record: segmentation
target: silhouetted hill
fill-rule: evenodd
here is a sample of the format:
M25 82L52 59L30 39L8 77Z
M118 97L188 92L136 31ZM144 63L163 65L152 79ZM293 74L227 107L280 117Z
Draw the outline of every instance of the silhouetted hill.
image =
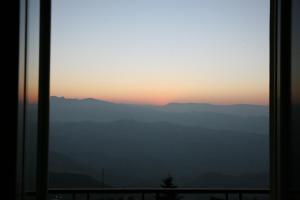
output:
M75 160L70 158L67 156L62 153L64 152L58 153L59 152L50 151L49 154L49 164L48 162L49 167L49 171L56 172L67 172L78 173L82 173L90 170L85 166L84 166L79 162Z
M141 122L133 120L119 120L111 122L69 122L59 123L55 122L51 123L51 137L50 150L63 153L73 160L75 160L85 166L89 166L88 174L91 176L101 180L101 176L96 171L100 172L102 168L105 170L105 184L121 187L124 186L159 186L162 177L169 173L175 176L177 181L178 185L196 187L202 184L203 174L209 172L217 172L220 174L229 174L233 178L227 177L227 182L218 182L224 187L239 186L238 177L242 174L255 174L268 171L268 135L237 131L223 130L214 130L198 127L200 126L186 126L175 124L168 122ZM251 186L264 186L268 183L267 176L262 178L258 177L245 183ZM215 177L205 179L211 179L212 184ZM222 179L224 177L220 176L216 178Z
M163 121L188 126L199 126L210 129L233 130L247 132L268 133L268 106L252 105L218 105L191 103L185 104L173 103L163 106L155 106L123 104L119 104L93 99L84 99L80 100L76 99L68 99L61 97L51 97L50 116L52 121L60 122L89 121L107 122L119 120L136 120L146 122L156 122Z
M56 187L54 188L63 187L67 188L78 187L109 187L106 185L104 185L101 180L94 177L98 176L99 177L101 173L101 170L94 170L89 167L82 164L79 160L73 159L61 153L50 151L49 154L49 187Z
M103 187L103 184L99 182L94 178L88 175L84 174L68 172L50 172L49 175L49 187L52 188L96 188Z

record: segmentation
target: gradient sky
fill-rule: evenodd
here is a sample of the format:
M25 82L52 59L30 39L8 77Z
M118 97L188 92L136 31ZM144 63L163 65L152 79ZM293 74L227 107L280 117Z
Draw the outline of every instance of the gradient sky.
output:
M117 102L145 104L165 104L171 102L206 102L218 104L233 104L237 103L268 104L269 42L269 0L263 0L53 0L52 29L51 86L51 95L73 98L93 98Z

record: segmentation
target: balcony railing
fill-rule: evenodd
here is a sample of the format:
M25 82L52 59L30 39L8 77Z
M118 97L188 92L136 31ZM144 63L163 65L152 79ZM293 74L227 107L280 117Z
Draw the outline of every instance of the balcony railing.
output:
M259 188L260 189L238 188L174 188L170 189L166 188L50 188L48 191L49 195L52 195L54 200L57 196L58 200L60 196L67 195L71 196L67 199L77 200L77 196L80 195L80 199L84 198L81 196L85 195L85 200L92 200L100 198L92 198L93 195L110 194L116 195L125 194L131 194L138 195L140 200L145 200L145 195L154 194L152 199L159 200L165 199L162 195L183 194L197 194L218 195L222 195L222 197L218 197L219 199L230 200L230 196L233 195L236 197L232 199L245 200L243 196L250 195L263 195L267 197L269 193L269 189L265 189ZM32 192L29 194L34 195L34 193ZM252 199L258 199L257 197Z

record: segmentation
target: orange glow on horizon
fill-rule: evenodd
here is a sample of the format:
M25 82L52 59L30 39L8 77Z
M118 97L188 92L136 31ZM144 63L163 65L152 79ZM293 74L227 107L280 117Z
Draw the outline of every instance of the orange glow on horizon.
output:
M90 98L116 103L134 104L141 105L153 105L160 106L165 105L169 103L206 103L222 105L239 104L247 104L266 105L270 104L267 95L262 94L258 94L254 97L248 96L242 96L238 97L228 96L206 95L195 97L185 98L174 95L168 96L164 94L157 95L149 94L138 95L133 97L127 96L109 96L103 95L81 94L83 95L75 94L70 94L66 95L66 93L59 94L55 93L51 93L51 96L57 96L66 98L77 99L83 99Z
M149 84L142 82L139 84L118 84L114 85L108 84L102 84L98 83L92 84L83 81L77 84L60 84L57 82L52 82L51 91L51 96L59 96L67 98L83 99L88 98L92 98L117 103L139 104L148 105L164 105L172 102L183 103L207 103L224 105L229 104L252 104L267 105L269 104L268 91L268 87L261 87L259 88L255 85L244 85L222 84L217 85L209 84L202 84L198 87L183 82L177 85L173 83L169 84L161 84L157 83Z

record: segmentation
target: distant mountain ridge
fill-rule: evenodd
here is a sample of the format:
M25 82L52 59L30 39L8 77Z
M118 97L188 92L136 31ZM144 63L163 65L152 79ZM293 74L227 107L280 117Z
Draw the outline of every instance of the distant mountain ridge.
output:
M229 113L238 115L249 116L264 116L268 115L268 105L242 104L236 104L220 105L208 103L198 103L190 102L186 103L172 102L165 105L160 106L150 105L135 104L121 103L116 103L108 101L92 98L85 98L81 99L52 96L50 98L50 102L68 101L74 103L84 102L87 103L94 103L99 105L102 104L120 106L139 107L143 107L159 109L173 111L180 111L184 112L189 111L204 111L211 112L213 111L221 113Z
M176 103L170 103L162 107L165 109L171 111L183 112L192 111L205 112L203 111L210 112L236 115L245 116L267 116L268 114L268 106L264 105L243 104L218 105L206 103L178 103L174 102Z
M172 103L162 106L144 105L124 104L114 103L106 101L89 98L85 99L69 99L62 97L58 97L52 96L50 99L50 117L51 121L64 122L94 121L105 122L130 119L145 122L157 122L161 121L179 124L189 126L200 126L204 128L225 130L252 131L259 133L267 133L268 129L268 106L240 104L234 105L215 105L204 103Z

